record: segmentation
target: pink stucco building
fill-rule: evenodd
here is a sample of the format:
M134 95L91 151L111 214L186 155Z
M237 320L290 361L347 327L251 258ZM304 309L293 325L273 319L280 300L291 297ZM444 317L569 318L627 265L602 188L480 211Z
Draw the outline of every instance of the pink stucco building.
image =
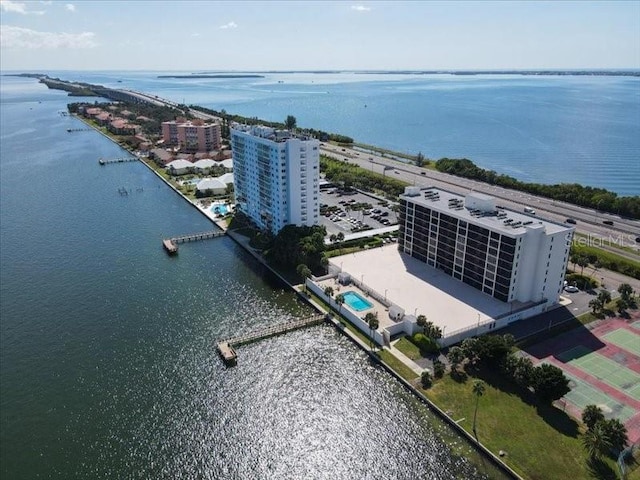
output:
M170 121L162 123L162 133L165 144L170 145L179 145L183 150L191 152L206 152L220 149L222 140L221 133L221 127L218 123L205 124L204 122L196 120L197 121L186 121L182 122Z

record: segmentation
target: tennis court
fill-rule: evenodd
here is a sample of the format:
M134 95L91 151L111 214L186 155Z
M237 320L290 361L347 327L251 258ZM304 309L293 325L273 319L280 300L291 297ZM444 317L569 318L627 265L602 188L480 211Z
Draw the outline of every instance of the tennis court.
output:
M616 418L624 423L635 414L635 410L616 401L612 398L601 391L596 389L585 382L565 372L565 374L570 381L571 391L564 396L565 400L569 401L582 411L587 405L598 405L607 419Z
M635 399L640 401L640 375L612 360L592 351L584 346L580 345L555 356L561 361L581 369L597 378L601 381L611 386Z
M623 328L619 328L603 336L606 341L613 344L638 356L640 356L640 336L630 331Z
M631 322L631 326L639 330L640 330L640 321L636 321L632 323Z

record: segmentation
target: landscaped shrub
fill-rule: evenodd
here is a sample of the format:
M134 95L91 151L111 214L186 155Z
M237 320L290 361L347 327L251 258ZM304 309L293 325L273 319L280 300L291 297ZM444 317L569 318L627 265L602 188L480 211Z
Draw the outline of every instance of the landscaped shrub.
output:
M565 276L565 281L567 281L569 285L575 285L582 289L597 288L599 284L596 280L586 275L581 275L578 273L570 273Z
M417 333L410 337L411 342L415 345L420 349L421 353L426 353L430 354L435 353L439 351L439 347L437 343L434 339L430 338L425 335L421 333Z

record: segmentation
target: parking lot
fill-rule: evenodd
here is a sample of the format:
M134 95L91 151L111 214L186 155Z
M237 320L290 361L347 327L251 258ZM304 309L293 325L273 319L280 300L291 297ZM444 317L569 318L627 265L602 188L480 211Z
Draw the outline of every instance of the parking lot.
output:
M328 235L341 233L345 235L397 225L397 215L392 209L394 203L354 191L346 193L336 188L320 191L320 203L321 209L320 224L326 227Z

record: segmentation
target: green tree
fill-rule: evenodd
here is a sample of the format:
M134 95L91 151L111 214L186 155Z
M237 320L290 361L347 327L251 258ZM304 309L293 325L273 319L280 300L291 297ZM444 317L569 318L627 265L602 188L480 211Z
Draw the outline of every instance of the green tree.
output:
M473 425L473 429L474 437L478 440L477 438L476 423L478 407L479 403L479 399L485 392L486 387L483 381L479 380L475 380L472 389L473 393L476 397L476 402L474 412Z
M426 333L425 329L427 322L427 318L426 316L421 314L422 315L418 315L416 319L416 324L423 329L423 333L427 334Z
M581 416L582 422L586 425L588 429L592 429L597 423L604 420L604 416L601 409L595 405L587 405L584 409Z
M336 295L335 299L335 303L338 305L339 309L339 315L341 312L341 308L345 301L345 299L344 294L340 293L341 294Z
M630 284L626 283L622 283L618 288L618 291L620 295L620 299L621 298L627 302L627 304L630 304L632 300L633 294L633 289Z
M576 264L581 267L581 277L583 274L585 266L586 268L589 264L589 259L588 257L583 255L579 255Z
M604 306L599 298L593 298L593 299L589 301L588 305L592 310L593 315L598 315L602 310Z
M292 115L288 115L285 121L285 125L288 130L293 130L296 128L297 122L296 117Z
M432 377L428 370L424 370L421 374L421 384L423 389L427 389L431 387L433 383Z
M306 292L306 279L310 277L312 273L308 266L304 264L300 264L296 269L298 275L302 278L304 291Z
M617 453L621 452L629 444L627 428L617 419L613 418L613 419L601 421L607 438L608 438L612 449Z
M334 292L333 288L330 286L326 286L324 290L324 294L329 297L332 297Z
M569 385L569 381L566 377L561 369L553 365L547 364L542 364L539 366L535 367L532 377L532 385L536 393L541 399L550 403L560 398L570 391Z
M629 308L629 304L626 300L622 298L618 298L616 301L616 306L618 313L622 316L626 314L626 310Z
M437 359L436 358L433 362L434 377L437 378L442 378L445 372L446 368L444 364L444 363Z
M454 377L458 373L457 370L459 365L464 361L465 357L463 350L459 346L455 346L450 348L448 353L447 358L450 363L451 367L451 373Z
M427 321L425 327L425 335L430 338L434 340L438 340L438 339L442 338L442 329L431 321Z
M376 313L372 313L370 312L365 315L364 321L368 324L370 332L371 347L373 350L374 336L374 331L378 329L379 325L379 321Z
M593 428L587 430L582 437L583 446L584 446L590 459L597 459L608 452L611 449L612 445L603 422L597 422Z
M415 159L415 164L417 167L421 167L424 165L425 161L425 159L424 155L420 152L419 151Z
M603 306L604 307L607 303L611 302L611 294L606 290L601 290L598 294L598 298L601 302Z

